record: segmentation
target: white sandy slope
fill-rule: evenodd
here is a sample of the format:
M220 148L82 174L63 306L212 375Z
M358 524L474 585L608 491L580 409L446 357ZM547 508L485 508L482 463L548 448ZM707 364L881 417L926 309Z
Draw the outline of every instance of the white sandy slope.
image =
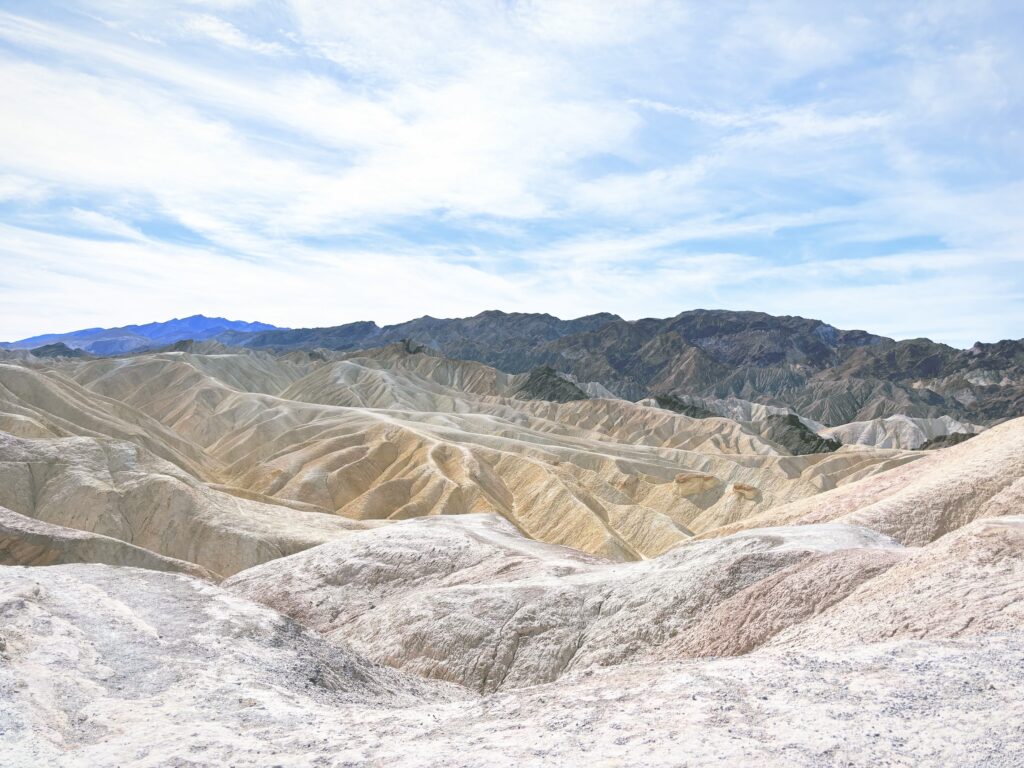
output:
M809 647L836 647L901 638L964 637L1024 629L1024 514L978 520L943 537L929 546L915 550L891 568L880 574L830 610L785 630L772 642Z
M611 565L559 548L524 540L502 522L487 516L416 521L362 533L245 571L226 581L224 587L269 605L385 664L486 692L550 682L567 673L640 660L745 654L767 643L816 647L907 637L954 638L967 634L1024 630L1024 529L1018 516L979 521L924 548L906 548L870 530L836 523L745 531L725 538L682 544L651 562Z
M51 524L19 514L0 506L0 565L42 566L73 563L97 563L129 566L189 574L206 579L214 579L215 575L194 564L162 556L144 548L132 545L115 538Z
M733 397L721 399L680 396L682 402L739 422L752 425L774 415L795 415L812 431L823 437L834 439L845 445L855 445L882 448L913 450L919 449L924 443L935 438L955 434L976 434L984 431L985 427L957 420L949 416L927 418L911 417L900 414L887 417L847 423L830 427L802 416L788 407L767 405ZM657 406L656 401L652 398L639 401L640 405Z
M866 445L881 448L919 449L926 442L935 438L956 434L976 434L984 431L984 427L956 420L948 416L932 418L915 418L902 415L895 415L889 417L850 423L834 427L824 427L818 430L819 435L836 439L844 444Z
M851 526L829 525L747 532L723 539L678 546L655 560L614 566L565 549L527 541L494 515L412 521L360 534L237 574L225 587L271 606L330 637L342 640L373 659L424 676L455 682L483 692L549 682L568 672L655 656L663 646L674 646L702 616L741 590L809 558L831 555L837 561L851 558L854 577L842 583L834 579L818 586L820 607L839 601L863 581L899 561L901 548L885 537Z
M325 641L280 615L186 576L96 565L73 565L31 569L0 568L0 655L0 753L11 768L51 765L79 768L183 766L425 766L678 765L849 766L905 765L1016 766L1024 759L1021 732L1024 639L1018 632L944 641L904 640L832 650L776 649L733 658L632 664L567 676L555 683L481 697L372 665L348 649Z

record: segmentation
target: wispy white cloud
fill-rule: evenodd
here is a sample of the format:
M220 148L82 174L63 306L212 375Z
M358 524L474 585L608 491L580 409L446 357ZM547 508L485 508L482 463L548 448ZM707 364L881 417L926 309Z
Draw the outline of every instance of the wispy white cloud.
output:
M144 239L112 241L55 234L0 225L0 259L5 266L2 281L5 299L0 308L0 326L9 337L28 336L36 324L40 305L47 307L47 321L52 327L71 328L78 324L129 323L141 317L168 317L207 311L211 293L219 294L218 307L232 317L248 317L255 311L277 324L322 325L334 322L340 307L351 318L401 320L414 307L423 315L432 301L440 312L458 314L469 291L481 312L489 301L507 305L514 300L519 285L510 280L446 262L428 253L361 251L327 257L317 251L298 248L288 262L269 260L244 262L213 249Z
M877 114L825 115L815 108L797 107L784 109L776 108L763 108L737 112L730 112L676 107L662 102L639 99L633 102L638 106L665 113L677 115L718 128L741 129L771 129L777 131L777 137L794 140L841 135L879 129L886 124L886 116ZM763 131L760 138L764 139Z
M189 14L183 19L182 26L185 32L204 37L226 46L268 55L283 55L288 53L288 49L276 42L267 42L251 38L225 19L209 14Z
M66 216L65 222L81 228L87 233L101 237L137 241L146 241L145 236L136 228L115 217L91 210L83 210L73 207Z
M46 185L37 179L13 174L7 173L0 175L0 202L12 201L34 203L40 202L50 196L52 192Z

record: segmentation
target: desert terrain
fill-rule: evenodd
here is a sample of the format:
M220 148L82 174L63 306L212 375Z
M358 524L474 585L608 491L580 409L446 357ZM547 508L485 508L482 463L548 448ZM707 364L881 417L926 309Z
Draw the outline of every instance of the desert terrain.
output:
M542 356L496 368L436 337L364 347L270 344L238 338L163 343L104 356L64 345L0 350L0 747L6 766L592 765L1021 765L1024 749L1024 423L997 391L1021 386L1012 369L973 370L980 392L957 407L901 408L897 384L854 408L820 372L866 364L859 336L850 350L759 361L743 327L713 365L724 366L746 344L748 368L774 380L784 368L804 380L789 397L691 384L708 371L706 360L676 357L670 372L601 376L600 356L572 354L573 368ZM875 360L907 352L883 341ZM773 339L789 344L802 331L784 328ZM799 412L813 389L812 414Z

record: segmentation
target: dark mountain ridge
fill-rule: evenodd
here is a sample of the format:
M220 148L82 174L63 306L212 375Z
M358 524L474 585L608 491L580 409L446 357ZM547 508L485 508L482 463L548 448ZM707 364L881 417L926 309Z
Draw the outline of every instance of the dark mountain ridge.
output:
M468 318L440 319L427 316L388 327L365 321L329 328L223 335L217 339L227 344L283 351L321 347L336 350L364 349L410 339L437 349L449 357L479 361L516 374L546 366L582 381L598 381L620 396L635 400L645 396L681 394L715 398L735 397L790 408L829 425L901 414L919 417L949 415L979 423L993 423L1024 413L1024 341L1003 341L960 350L925 339L898 341L861 330L842 330L815 319L723 310L690 310L670 318L628 321L606 312L565 321L547 314L507 313L494 310Z

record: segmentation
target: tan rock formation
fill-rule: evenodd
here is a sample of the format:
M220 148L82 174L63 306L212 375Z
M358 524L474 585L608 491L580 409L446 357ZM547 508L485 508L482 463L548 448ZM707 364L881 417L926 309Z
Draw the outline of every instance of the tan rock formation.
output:
M183 573L206 579L213 579L214 575L199 566L159 555L116 539L47 523L24 516L0 506L0 565L43 566L76 563L97 563Z
M449 360L402 345L351 355L238 353L213 346L115 359L5 357L0 375L0 763L18 766L451 765L699 764L789 766L908 764L1015 765L1024 761L1019 735L1024 647L1024 419L1002 424L964 443L931 454L848 445L832 453L794 456L728 417L697 419L612 398L557 403L510 398L520 379L477 363Z
M193 563L223 576L328 541L364 526L337 516L246 500L211 489L173 465L132 444L114 440L78 437L47 440L20 439L0 432L0 505L24 516L55 525L110 537L164 556Z
M924 545L979 518L1020 513L1024 495L1024 419L1016 419L993 428L964 443L928 455L926 459L871 476L820 495L783 505L715 530L708 530L704 536L722 536L745 528L835 521L868 527L891 536L907 545Z

